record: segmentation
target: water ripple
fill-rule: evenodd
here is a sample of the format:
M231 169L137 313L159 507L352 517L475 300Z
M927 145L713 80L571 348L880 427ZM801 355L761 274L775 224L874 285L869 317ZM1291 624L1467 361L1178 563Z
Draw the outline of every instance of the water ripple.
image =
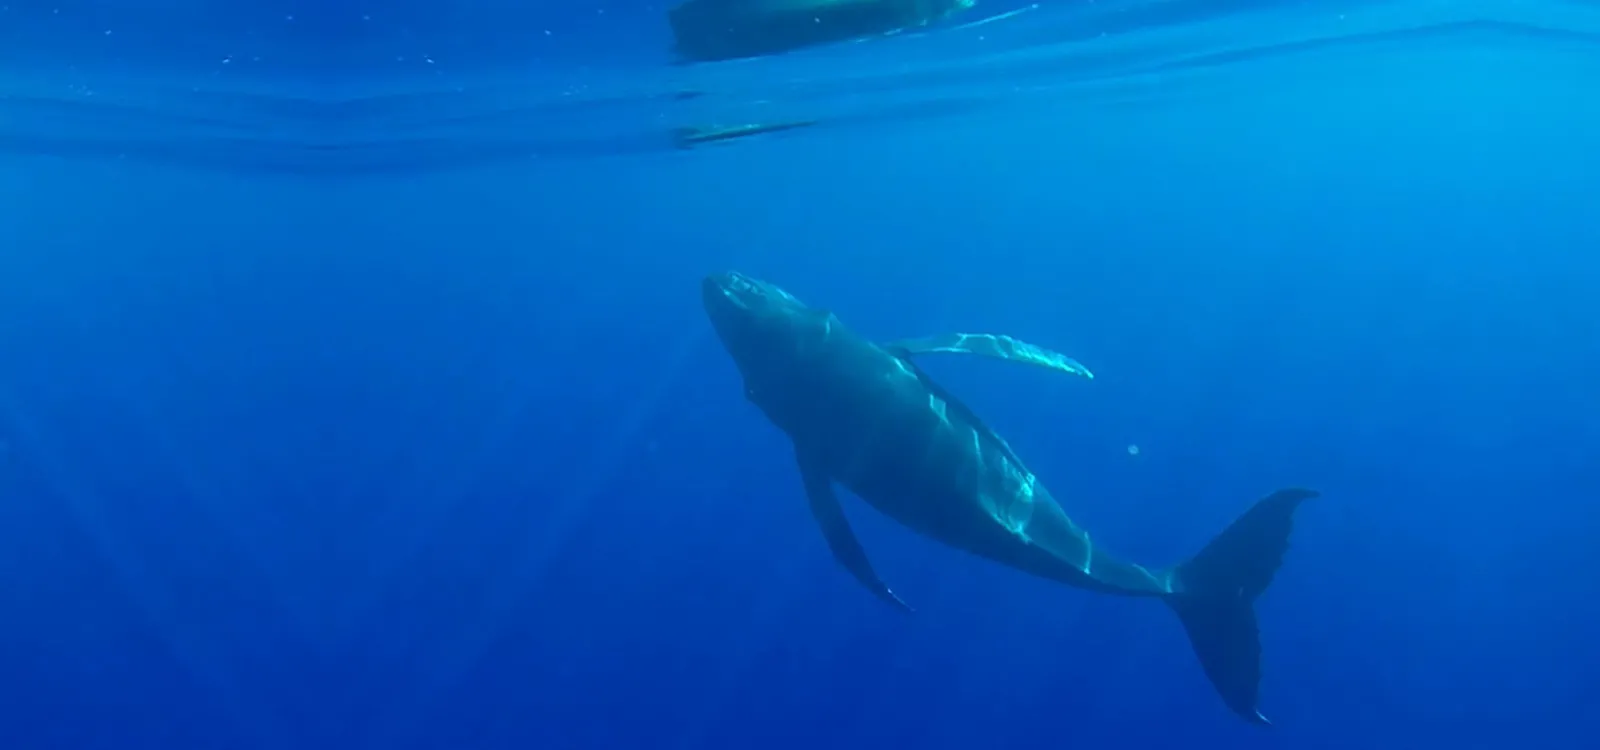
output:
M1421 45L1466 38L1525 47L1600 50L1600 9L1591 3L1547 4L1481 18L1454 3L1308 2L1169 0L1034 11L958 29L829 47L775 58L654 69L546 71L511 79L464 78L444 86L352 86L300 97L271 92L220 91L145 80L93 86L38 77L0 82L0 155L129 160L192 168L305 175L351 175L451 169L532 159L613 157L668 152L689 145L682 136L700 129L804 123L814 126L790 131L784 137L813 137L816 132L863 126L911 127L926 120L989 111L1018 111L1059 106L1118 107L1191 95L1237 71L1296 56L1355 51L1377 45Z

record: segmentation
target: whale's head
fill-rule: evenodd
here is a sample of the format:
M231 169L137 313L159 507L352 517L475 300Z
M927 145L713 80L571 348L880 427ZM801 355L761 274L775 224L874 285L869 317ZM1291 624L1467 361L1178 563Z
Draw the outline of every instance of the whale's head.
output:
M710 274L702 280L702 304L720 341L747 377L760 371L794 365L820 341L826 339L830 326L828 313L810 307L777 286L736 272Z

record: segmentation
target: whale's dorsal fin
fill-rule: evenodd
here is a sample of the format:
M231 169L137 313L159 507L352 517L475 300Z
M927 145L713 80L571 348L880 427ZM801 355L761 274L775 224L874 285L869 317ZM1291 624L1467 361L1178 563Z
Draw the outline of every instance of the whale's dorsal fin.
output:
M877 597L907 612L913 611L877 575L848 522L826 472L797 451L797 459L809 505L836 560L857 580Z
M953 353L974 354L1004 360L1026 363L1093 379L1094 374L1074 359L1063 354L1019 340L1010 336L997 334L951 333L941 335L895 341L884 345L886 349L912 355L932 353Z

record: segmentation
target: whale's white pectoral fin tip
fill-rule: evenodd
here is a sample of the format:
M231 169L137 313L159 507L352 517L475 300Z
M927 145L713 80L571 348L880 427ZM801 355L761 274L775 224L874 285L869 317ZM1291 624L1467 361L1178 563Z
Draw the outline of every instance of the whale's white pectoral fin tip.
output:
M1093 379L1094 375L1088 368L1069 356L1001 334L953 333L914 339L904 339L885 344L885 348L904 356L938 353L972 354L1003 360L1026 363Z
M1272 722L1257 709L1254 713L1254 717L1257 723L1268 726L1272 726Z

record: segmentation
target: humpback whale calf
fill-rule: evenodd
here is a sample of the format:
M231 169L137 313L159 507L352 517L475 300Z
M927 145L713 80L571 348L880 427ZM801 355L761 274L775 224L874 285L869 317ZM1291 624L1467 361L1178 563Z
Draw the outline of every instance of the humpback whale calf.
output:
M1293 514L1302 502L1319 494L1307 489L1282 489L1260 500L1187 561L1169 569L1151 569L1111 556L1071 519L1007 443L964 404L941 387L912 361L915 355L938 352L964 353L1025 362L1090 377L1088 370L1064 356L1003 336L957 334L879 345L847 329L832 312L808 306L772 284L733 272L710 275L702 280L702 303L716 333L743 377L746 397L791 439L805 496L833 556L857 581L877 597L902 610L911 610L879 577L849 525L832 485L838 483L893 520L941 543L1049 580L1103 593L1159 599L1180 618L1205 673L1231 711L1256 724L1270 724L1258 708L1260 644L1253 602L1269 585L1286 552Z

